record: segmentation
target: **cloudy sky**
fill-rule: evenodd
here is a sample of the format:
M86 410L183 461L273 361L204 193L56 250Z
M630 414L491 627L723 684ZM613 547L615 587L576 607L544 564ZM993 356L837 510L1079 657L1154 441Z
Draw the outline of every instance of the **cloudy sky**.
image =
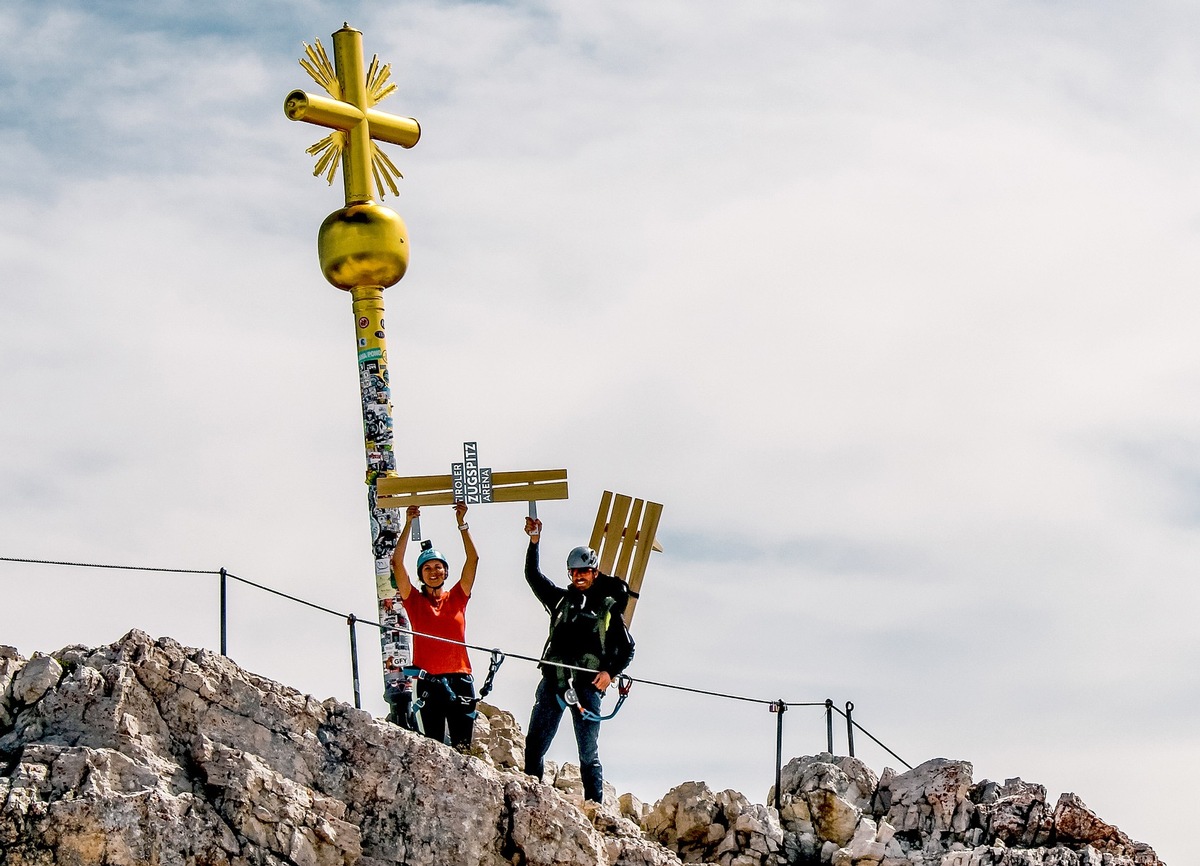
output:
M1200 770L1196 560L1200 557L1200 243L1200 11L1185 3L778 2L59 3L24 0L0 8L0 269L0 556L231 572L336 610L372 617L374 601L350 297L324 283L315 259L315 229L343 195L314 177L306 148L325 133L282 116L287 91L315 88L296 60L348 20L400 87L380 108L421 120L420 145L389 152L406 177L394 206L410 226L409 275L385 294L400 473L444 473L470 439L493 469L567 468L571 500L543 504L547 572L588 532L605 488L664 503L660 539L635 620L635 677L769 700L855 702L855 718L909 764L940 756L973 761L977 779L1019 777L1070 792L1175 865L1184 861L1187 781ZM214 649L219 639L215 577L0 563L0 640L26 653L114 641L131 627ZM651 802L679 782L699 778L762 802L773 779L776 717L763 706L639 685L601 740L608 781ZM244 666L319 696L352 697L346 623L235 583L230 594L230 655ZM468 626L471 642L536 656L547 623L521 578L523 506L485 505L469 516L483 559ZM785 755L814 754L826 745L823 711L796 707L785 716ZM536 679L531 664L509 660L491 697L525 721ZM384 713L374 633L359 629L365 708ZM449 508L424 517L425 534L459 557ZM859 735L856 750L877 772L897 761ZM566 728L550 757L574 758Z

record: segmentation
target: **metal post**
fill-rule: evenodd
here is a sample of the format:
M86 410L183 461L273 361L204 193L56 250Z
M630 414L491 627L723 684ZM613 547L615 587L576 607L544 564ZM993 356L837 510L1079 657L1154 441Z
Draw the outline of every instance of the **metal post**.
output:
M780 810L782 797L781 784L782 752L783 724L783 714L788 709L784 699L779 699L771 705L772 711L777 713L777 738L775 780L775 809Z
M834 751L833 730L833 700L827 698L825 702L826 711L827 733L827 752L832 755Z
M391 574L390 559L403 525L403 519L396 509L379 508L377 486L379 477L395 472L395 455L393 449L393 424L384 329L382 288L363 287L352 290L356 326L365 451L367 464L367 493L374 559L379 621L383 626L380 635L386 700L391 704L401 703L406 682L401 669L412 661L412 643L410 622L397 593Z
M361 709L360 685L356 633L355 624L357 620L355 615L352 612L347 619L349 630L353 683L354 705L356 709Z
M227 656L227 570L223 567L219 571L220 577L220 652L222 656Z
M847 726L848 750L849 757L855 757L852 714L854 706L853 702L847 701L845 705L846 722Z

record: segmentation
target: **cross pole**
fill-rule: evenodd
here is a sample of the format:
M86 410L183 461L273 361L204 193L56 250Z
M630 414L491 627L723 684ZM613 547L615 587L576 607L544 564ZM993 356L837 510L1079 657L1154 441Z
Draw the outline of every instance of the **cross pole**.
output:
M631 597L626 607L624 618L627 626L631 623L651 551L663 552L655 538L663 505L603 491L589 545L600 554L600 571L625 579L630 589Z
M389 83L390 65L380 66L376 56L364 71L361 33L346 25L332 35L334 52L332 63L318 39L313 47L305 44L306 58L299 63L328 94L329 98L294 90L285 97L284 112L289 119L315 124L333 131L307 151L318 158L314 175L325 174L330 184L341 162L346 205L325 218L318 232L318 255L323 275L333 286L351 293L356 332L372 548L379 610L386 699L393 705L393 719L404 715L407 681L401 670L412 661L410 626L390 574L390 558L401 528L394 512L378 506L376 483L380 476L394 473L393 427L384 325L383 290L403 278L409 260L407 232L399 214L374 202L376 187L385 184L397 195L395 180L401 174L375 142L382 141L410 148L420 139L420 126L414 119L380 112L373 107L397 88Z

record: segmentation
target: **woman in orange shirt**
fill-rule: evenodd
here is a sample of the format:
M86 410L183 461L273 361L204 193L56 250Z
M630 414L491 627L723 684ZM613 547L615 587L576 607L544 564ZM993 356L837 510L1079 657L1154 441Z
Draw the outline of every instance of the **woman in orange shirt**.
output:
M469 750L472 737L476 700L470 662L465 645L465 613L477 572L478 556L466 522L467 505L459 501L454 508L463 543L465 558L460 578L449 590L444 589L450 567L446 558L426 541L417 559L416 569L421 588L417 592L403 563L413 520L420 517L419 506L408 506L405 524L392 557L393 578L413 630L413 664L424 672L417 683L416 700L422 704L418 712L421 730L428 737L445 743L448 731L450 745L462 752Z

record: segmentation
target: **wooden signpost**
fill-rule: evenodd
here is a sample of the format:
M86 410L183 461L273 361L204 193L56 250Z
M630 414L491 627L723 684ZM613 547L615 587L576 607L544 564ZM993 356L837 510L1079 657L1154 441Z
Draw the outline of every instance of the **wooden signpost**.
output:
M468 504L498 502L528 502L530 516L536 517L536 502L540 500L568 499L567 473L566 469L495 472L491 469L478 467L478 450L476 442L465 442L463 463L453 463L451 474L401 477L391 475L380 477L377 483L377 505L381 508L405 508L411 505L451 505L458 500ZM413 521L413 540L420 540L419 522Z
M629 586L631 595L624 614L626 626L631 622L651 552L663 550L655 538L662 510L662 504L632 498L626 495L603 491L589 545L599 553L601 572L623 578Z

